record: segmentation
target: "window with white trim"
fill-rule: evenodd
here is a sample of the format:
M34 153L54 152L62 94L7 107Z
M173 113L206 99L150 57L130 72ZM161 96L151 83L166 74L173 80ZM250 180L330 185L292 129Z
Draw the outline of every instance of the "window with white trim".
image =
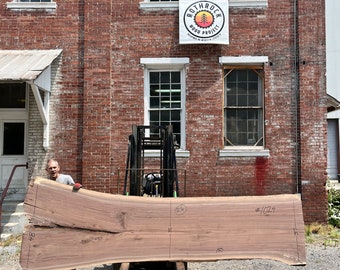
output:
M182 109L181 92L181 71L149 71L149 126L160 126L173 125L173 132L176 137L176 141L180 141L181 137L181 113Z
M223 119L224 123L223 137L224 141L224 148L219 151L219 157L242 156L256 156L269 157L269 149L265 149L265 143L264 136L265 130L264 111L265 107L264 98L264 66L268 61L268 56L223 56L219 58L219 63L223 66L224 94L224 102L223 107L224 115Z
M160 126L173 125L173 132L176 137L176 140L181 149L185 149L185 64L189 63L189 58L142 58L140 63L144 65L144 88L145 93L144 98L144 124L148 126ZM152 133L152 128L150 132Z
M236 66L232 67L224 67L224 119L225 123L224 138L224 146L263 146L263 121L263 71L261 66L253 67L241 66Z

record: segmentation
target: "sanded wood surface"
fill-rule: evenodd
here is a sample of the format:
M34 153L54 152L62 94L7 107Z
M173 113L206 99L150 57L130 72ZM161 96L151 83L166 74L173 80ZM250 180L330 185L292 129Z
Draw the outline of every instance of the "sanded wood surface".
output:
M73 193L72 187L41 178L37 178L30 183L25 201L25 210L31 222L24 230L20 262L23 269L66 269L112 263L150 261L210 261L228 259L245 259L260 258L278 260L291 265L304 265L306 261L303 217L301 201L298 195L286 195L239 197L158 198L150 198L107 194L83 189Z

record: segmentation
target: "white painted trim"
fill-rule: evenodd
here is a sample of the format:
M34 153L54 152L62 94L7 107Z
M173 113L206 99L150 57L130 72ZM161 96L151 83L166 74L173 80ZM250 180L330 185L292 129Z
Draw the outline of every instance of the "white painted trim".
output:
M38 86L36 85L32 82L28 82L28 83L31 87L32 91L34 95L37 106L44 126L43 139L43 146L45 150L48 150L49 144L49 102L50 92L46 91L45 92L44 103L42 100L39 90Z
M229 0L229 5L230 7L245 8L254 8L252 7L260 8L264 8L268 7L268 0Z
M140 63L143 65L157 65L161 66L168 65L182 65L189 64L190 61L188 57L176 58L167 58L163 57L165 58L142 58L140 59Z
M267 8L268 6L268 0L229 0L229 7L236 8ZM149 0L143 0L145 1L139 3L140 7L140 9L151 10L158 10L165 9L170 10L168 9L178 10L179 4L178 2L149 2Z
M340 109L332 111L328 113L327 114L327 119L340 119Z
M185 57L181 58L141 58L139 63L143 66L145 66L149 69L160 69L175 70L179 70L185 67L185 65L189 64L190 62L189 58Z
M219 62L221 65L226 64L247 64L245 65L252 64L263 64L268 62L268 56L235 56L237 57L229 56L221 56L223 57L219 57Z
M270 150L257 147L251 148L252 147L246 148L241 148L233 147L233 149L229 148L230 149L221 149L219 152L219 157L269 157L270 155L269 151Z
M8 9L28 9L26 10L33 9L56 9L57 7L57 3L55 2L7 2L6 5Z
M141 2L139 3L140 9L148 10L152 10L154 9L159 10L164 9L168 10L172 9L174 10L178 10L179 4L178 6L178 2L157 2Z

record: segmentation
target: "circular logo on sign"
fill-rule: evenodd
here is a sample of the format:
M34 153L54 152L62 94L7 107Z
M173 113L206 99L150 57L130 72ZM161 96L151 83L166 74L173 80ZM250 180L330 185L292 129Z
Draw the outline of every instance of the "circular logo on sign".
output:
M208 1L198 1L191 4L186 10L184 14L184 23L187 30L190 34L196 37L201 38L211 38L215 36L220 33L224 26L225 22L225 17L223 12L221 8L215 3Z

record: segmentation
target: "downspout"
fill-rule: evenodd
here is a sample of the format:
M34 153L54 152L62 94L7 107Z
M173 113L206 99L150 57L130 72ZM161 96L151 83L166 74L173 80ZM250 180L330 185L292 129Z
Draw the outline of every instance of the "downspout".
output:
M293 48L294 52L294 68L293 66L294 78L293 89L295 101L295 155L296 161L295 166L296 188L296 192L302 196L301 179L301 146L300 123L300 91L299 68L300 55L299 50L299 31L298 26L299 28L298 0L294 0L293 5L293 14L294 20L293 24L294 38L294 43Z

